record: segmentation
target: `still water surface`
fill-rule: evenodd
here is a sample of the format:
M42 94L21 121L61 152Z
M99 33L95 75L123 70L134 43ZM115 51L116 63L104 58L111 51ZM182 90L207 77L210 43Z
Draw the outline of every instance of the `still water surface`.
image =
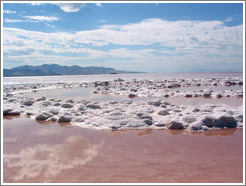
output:
M167 183L238 183L243 181L243 129L229 129L213 130L205 132L192 133L184 131L160 130L103 131L92 130L80 128L61 123L40 122L38 123L24 117L4 117L3 124L3 183L19 183L23 182L28 183L50 182L63 183Z
M232 77L230 78L239 77L243 78L243 73L241 72L181 72L177 72L175 73L156 73L134 74L113 74L91 75L78 75L56 76L40 76L18 77L4 77L3 80L3 84L6 85L21 84L42 83L51 83L64 82L68 83L75 82L82 82L103 81L113 81L114 79L121 78L125 80L130 80L135 79L139 80L170 79L179 79L186 78L190 79L201 78L213 78Z

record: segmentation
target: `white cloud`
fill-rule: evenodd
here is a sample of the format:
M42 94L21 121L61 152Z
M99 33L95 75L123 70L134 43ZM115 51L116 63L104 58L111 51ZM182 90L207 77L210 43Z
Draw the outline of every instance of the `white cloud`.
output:
M28 22L26 20L16 19L10 19L6 18L5 20L4 18L4 22L9 23L13 23L24 22Z
M154 64L163 63L171 65L177 63L190 64L189 60L196 60L191 66L195 64L200 64L199 60L206 64L213 65L207 61L220 61L221 67L223 66L223 61L233 60L237 62L237 66L242 65L243 45L243 25L229 27L218 21L170 21L158 19L148 19L137 23L122 25L105 25L98 29L85 31L80 31L72 33L60 32L49 33L29 31L13 28L4 28L4 39L3 37L4 52L9 54L4 56L4 59L12 60L16 59L16 55L20 55L22 50L25 55L21 55L20 59L31 63L45 61L51 61L71 62L81 60L101 59L105 58L109 60L113 58L119 60L122 58L128 58L138 64L142 61L147 63L148 61ZM103 50L106 45L113 45L118 47L107 51ZM136 49L129 49L128 46L132 46ZM138 49L143 46L146 49ZM96 45L97 49L94 48Z
M102 5L102 3L95 3L96 6L101 7Z
M45 23L46 26L51 28L54 29L55 29L55 26L48 23Z
M225 20L225 22L228 22L233 21L233 18L231 17L227 17Z
M26 18L31 20L42 21L48 21L49 22L53 21L57 21L60 19L58 17L50 16L23 16Z
M32 5L37 5L38 6L46 4L47 3L38 3L34 2L36 3L29 3Z
M62 10L65 12L78 12L81 8L85 7L86 4L84 3L56 3L56 5L58 5L61 9Z
M17 12L15 11L7 10L3 10L3 13L8 14L15 14Z
M60 7L60 9L64 11L65 12L77 12L84 7L85 7L86 3L49 3L50 4L54 4ZM38 5L36 6L47 4L47 3L29 3L32 5Z

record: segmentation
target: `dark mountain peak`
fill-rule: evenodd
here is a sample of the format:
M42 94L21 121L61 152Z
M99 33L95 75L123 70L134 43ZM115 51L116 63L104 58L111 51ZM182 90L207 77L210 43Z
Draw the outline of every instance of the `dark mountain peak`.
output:
M57 64L42 64L44 65L36 66L32 66L26 65L10 69L3 69L3 75L4 77L11 76L36 76L55 75L81 75L100 74L104 74L133 73L140 73L138 72L130 72L126 71L116 70L114 68L98 67L93 66L89 67L82 67L77 65L67 66L61 66Z

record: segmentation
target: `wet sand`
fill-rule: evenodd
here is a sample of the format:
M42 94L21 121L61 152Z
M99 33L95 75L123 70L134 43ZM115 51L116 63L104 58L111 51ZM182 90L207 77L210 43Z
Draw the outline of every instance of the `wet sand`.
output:
M243 129L228 129L212 130L204 132L195 132L167 130L142 130L120 131L100 131L81 128L62 123L38 122L22 117L4 117L3 122L3 183L37 183L41 182L60 183L243 183Z

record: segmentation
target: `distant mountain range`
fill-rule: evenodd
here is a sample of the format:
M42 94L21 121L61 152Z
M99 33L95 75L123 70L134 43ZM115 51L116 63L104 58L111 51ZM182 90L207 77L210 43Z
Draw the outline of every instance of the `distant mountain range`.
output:
M98 67L81 67L77 65L69 66L62 66L55 64L43 64L45 65L37 66L28 66L30 65L21 66L10 69L3 69L3 75L4 77L17 76L42 76L61 75L82 75L101 74L114 74L133 73L142 73L140 72L132 72L126 71L116 70L112 68Z

